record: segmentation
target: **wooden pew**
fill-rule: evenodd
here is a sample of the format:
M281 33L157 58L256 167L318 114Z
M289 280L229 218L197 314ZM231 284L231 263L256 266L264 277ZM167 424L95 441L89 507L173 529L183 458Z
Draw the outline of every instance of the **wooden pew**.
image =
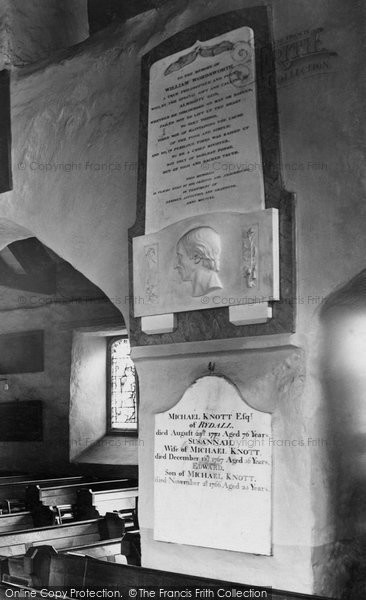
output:
M140 536L139 532L126 532L122 538L118 538L106 540L78 547L59 549L58 553L69 553L92 557L111 562L122 564L131 564L141 566L141 553Z
M25 501L26 491L28 487L33 485L46 486L69 484L76 484L85 481L84 476L70 476L72 477L49 478L38 480L40 479L21 478L23 479L17 481L0 483L0 504L4 512L11 512L12 506L15 505L19 507L19 510L24 510L25 506Z
M78 490L86 488L93 490L122 489L128 488L135 482L128 479L119 479L117 480L90 482L83 482L72 484L51 486L47 487L43 485L32 485L27 488L26 493L26 508L32 511L35 522L39 525L44 524L44 520L49 521L52 517L62 523L62 516L61 512L64 508L68 511L72 511L72 506L76 504Z
M34 484L27 487L26 494L26 504L29 509L39 504L46 506L56 506L76 503L78 490L84 489L96 491L98 490L121 489L128 488L134 483L129 479L112 480L88 482L75 482L46 485Z
M105 540L77 547L62 549L58 550L59 553L70 553L82 556L87 556L97 558L101 560L123 564L127 564L127 557L121 551L121 538L114 538L116 539Z
M121 554L125 556L127 564L130 565L141 566L141 548L140 531L130 531L126 532L122 539L121 544Z
M17 556L25 554L29 547L41 545L50 545L56 548L69 548L93 543L101 540L113 538L122 538L124 531L124 523L122 518L116 513L109 513L105 517L86 521L81 521L68 524L49 527L45 527L6 533L0 535L0 556L4 557L9 556Z
M12 474L8 472L4 471L2 471L0 477L0 486L3 485L15 483L19 482L24 481L24 479L30 478L30 475L29 477L23 474L16 473ZM1 501L1 496L0 498L0 514L3 514L4 512L8 512L8 507L7 505L3 505Z
M27 475L22 475L18 474L16 475L1 475L0 478L0 484L3 484L16 482L24 480L29 477L25 476Z
M31 511L22 512L7 514L0 515L0 535L4 533L13 531L30 529L34 527L32 515Z
M134 487L123 489L98 489L94 485L94 489L86 488L78 490L75 508L75 518L82 519L95 518L99 516L103 516L108 512L117 511L124 517L126 529L134 529L138 528L137 513L138 487Z
M253 589L268 593L268 598L275 600L328 600L324 597L312 596L305 594L282 591L268 588L177 573L163 571L108 562L91 557L68 553L59 553L54 548L44 547L31 548L23 558L16 560L10 558L3 562L1 566L2 570L1 581L11 583L15 579L18 584L23 576L24 582L31 581L30 585L38 589L45 588L49 589L53 587L59 590L71 588L78 590L95 590L107 588L109 593L114 590L126 591L130 588L155 588L170 590L174 588L184 590L188 587L194 590L200 588L204 590L221 588L228 589L233 597L232 592L233 588L239 590L246 590L249 598L249 591Z

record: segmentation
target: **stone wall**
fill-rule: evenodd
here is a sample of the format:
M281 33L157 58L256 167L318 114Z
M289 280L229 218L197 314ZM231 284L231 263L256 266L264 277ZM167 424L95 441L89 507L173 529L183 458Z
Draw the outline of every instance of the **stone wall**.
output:
M163 373L165 403L178 396L177 384L165 378L166 357L145 355L138 366L142 391L140 418L142 442L140 446L141 494L141 515L143 564L211 575L230 574L231 579L266 584L305 592L315 590L329 595L341 593L342 579L326 577L326 568L334 564L337 536L330 484L334 467L328 452L316 440L326 439L332 408L324 399L319 362L320 342L318 310L323 297L363 268L366 248L363 163L364 154L361 118L364 103L360 95L362 77L363 19L361 2L348 5L342 0L279 0L261 3L271 7L274 40L279 44L277 68L282 167L285 188L296 193L298 291L294 302L297 308L297 335L275 341L278 346L286 344L299 349L306 375L298 396L297 369L294 373L294 386L278 401L278 434L303 440L304 446L280 450L275 468L282 482L288 479L288 493L275 487L274 522L275 555L269 559L197 548L169 547L152 541L151 469L152 415L162 407L162 398L150 386L157 372ZM0 197L0 216L28 230L98 285L127 318L128 296L127 230L135 221L139 105L140 57L169 36L194 23L222 12L253 5L251 0L201 0L171 3L121 25L116 25L72 50L56 54L48 62L21 69L12 78L13 167L14 190ZM189 372L188 385L217 351L209 342L198 350L205 363L197 363L196 354L183 345L174 359L178 379ZM286 49L308 31L317 50L311 60L286 60ZM244 352L237 357L234 379L251 372ZM222 350L226 363L231 361L230 347ZM258 342L252 342L241 350L252 351ZM301 463L301 478L295 468ZM288 533L291 522L296 533ZM280 428L287 421L287 430Z
M44 2L40 0L29 0L25 3L20 0L0 0L0 62L1 68L25 65L39 60L48 58L54 51L67 48L85 40L89 34L87 7L87 0L66 0L60 3L55 0L48 0Z

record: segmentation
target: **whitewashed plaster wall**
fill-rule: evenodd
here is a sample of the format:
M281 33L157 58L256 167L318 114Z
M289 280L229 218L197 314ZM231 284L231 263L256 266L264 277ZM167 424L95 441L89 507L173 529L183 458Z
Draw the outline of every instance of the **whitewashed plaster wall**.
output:
M70 392L70 459L74 460L89 446L106 434L107 415L106 390L107 341L105 337L77 331L74 332L73 349L71 361Z
M127 230L135 220L140 58L145 52L183 28L203 19L237 8L261 4L272 6L274 37L279 40L307 29L323 27L323 45L337 54L330 72L295 77L288 85L279 86L278 95L284 182L287 189L297 194L297 251L298 255L297 336L291 342L305 350L305 388L294 419L303 439L322 437L332 414L323 401L318 359L318 310L322 297L363 268L366 248L363 151L360 125L364 105L360 95L362 75L362 3L348 4L341 0L278 0L271 2L244 0L188 0L172 3L138 17L123 26L114 26L50 61L14 71L12 85L13 170L14 190L0 197L0 218L5 218L26 229L72 264L105 292L127 318L128 275L127 258ZM333 468L323 447L309 446L300 450L294 463L303 462L303 480L297 484L296 497L303 497L302 522L308 525L298 533L298 544L307 550L298 560L288 547L288 573L276 582L279 587L307 591L340 592L335 581L333 588L324 570L329 545L333 543L335 534L329 504L328 480ZM140 420L146 443L139 448L142 473L151 460L152 430L148 415L141 412ZM148 566L151 560L151 507L141 512L141 525L144 538L143 561ZM143 382L143 402L158 410L161 397ZM198 558L202 565L209 560L213 574L220 575L220 560L202 549ZM173 568L190 571L189 549L182 552ZM245 556L235 566L233 578L251 583L245 576ZM263 584L274 584L266 568L261 571ZM300 575L297 585L291 574L293 560ZM147 480L141 479L142 495L149 493ZM311 557L311 548L319 549L317 558ZM226 553L225 562L232 563L232 553ZM163 560L165 552L161 545L158 550ZM326 164L324 168L314 168L314 163ZM164 368L164 364L154 363L154 368Z
M107 336L125 335L127 330L116 327L105 329L101 327L82 328L74 331L72 350L70 382L70 405L69 414L70 436L70 460L79 464L138 465L138 449L139 443L137 437L118 434L108 435L106 394L107 386Z
M87 445L84 432L79 430L69 431L70 391L71 364L73 341L73 331L77 324L88 322L92 323L107 317L118 320L118 313L108 300L73 302L58 301L52 302L52 298L36 294L29 296L32 300L26 307L24 303L26 296L21 291L13 290L6 292L1 288L0 317L1 324L0 333L21 333L41 329L44 333L44 368L42 372L20 373L6 375L9 389L0 388L0 403L21 400L41 400L43 407L43 440L35 442L16 441L0 443L1 469L16 470L32 473L67 473L70 469L70 446L75 454L82 451ZM94 383L103 377L106 361L106 352L93 356L93 374L87 373ZM92 400L101 390L96 388L91 391L87 387ZM89 408L88 414L92 421L96 421L98 416ZM104 436L106 423L104 419L100 436ZM101 397L105 408L105 385Z
M311 523L308 491L309 465L305 454L299 447L276 445L276 440L301 439L303 435L303 425L301 417L302 396L304 381L304 357L301 350L288 347L280 347L249 349L237 339L235 344L211 342L202 347L199 343L186 345L182 351L177 347L155 348L149 357L139 358L145 351L137 348L135 355L140 384L141 399L140 438L140 460L139 467L141 494L139 504L139 512L145 564L158 570L162 565L168 570L244 583L249 581L251 585L264 585L295 590L311 591L313 582L311 563ZM273 524L272 528L273 556L268 557L192 546L159 542L153 540L154 516L152 501L154 494L154 439L150 432L154 430L154 413L168 410L180 400L188 386L204 374L208 374L208 364L214 360L217 373L226 377L236 385L241 393L254 408L272 413L273 489ZM218 510L226 511L223 504Z
M46 58L56 50L67 48L86 39L89 33L87 6L87 0L64 0L60 2L56 0L1 0L0 5L0 67L18 66L34 62L42 58Z

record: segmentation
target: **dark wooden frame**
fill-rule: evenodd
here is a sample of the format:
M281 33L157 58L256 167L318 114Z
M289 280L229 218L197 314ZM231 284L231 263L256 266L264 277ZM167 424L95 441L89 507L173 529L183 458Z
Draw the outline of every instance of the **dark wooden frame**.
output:
M0 334L0 376L4 375L26 373L44 372L45 368L44 364L45 362L44 357L45 335L44 330L34 330L30 331L21 331L17 332Z
M12 175L11 152L11 111L10 88L10 71L6 69L0 71L0 101L1 111L0 134L0 162L1 166L0 173L0 193L7 192L13 188Z
M39 400L26 400L3 402L0 403L0 442L43 442L43 403Z
M136 429L134 430L119 428L112 428L111 423L111 348L114 342L120 339L130 338L127 333L123 335L112 336L107 338L106 365L107 372L106 373L106 388L107 410L107 435L121 435L134 437L138 437L138 410L139 390L137 373L135 368L136 397L136 404L137 416Z
M191 46L198 40L204 42L224 33L246 25L253 29L255 38L257 96L257 103L265 192L265 207L279 209L280 234L280 302L272 302L273 318L265 324L237 326L230 323L228 307L176 313L177 326L173 333L148 335L141 331L141 319L133 316L133 293L130 294L130 336L131 346L135 346L254 336L273 334L290 333L295 330L296 294L295 263L295 236L294 195L284 190L281 179L280 156L280 145L273 42L269 23L270 12L267 7L259 6L222 14L199 23L178 33L155 48L143 57L142 67L138 169L138 183L137 216L135 224L129 231L130 290L133 290L132 247L132 238L145 234L145 213L148 113L149 97L149 71L152 64L165 57Z

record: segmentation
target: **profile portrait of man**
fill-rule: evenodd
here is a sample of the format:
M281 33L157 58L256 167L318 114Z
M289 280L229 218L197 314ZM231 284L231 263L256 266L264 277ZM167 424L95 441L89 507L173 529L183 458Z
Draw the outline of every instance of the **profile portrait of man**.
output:
M220 268L221 244L220 236L213 228L206 226L201 226L190 230L181 237L178 242L176 248L176 262L174 268L178 271L182 281L190 281L192 285L192 296L197 297L202 296L218 289L222 289L222 284L218 275Z

